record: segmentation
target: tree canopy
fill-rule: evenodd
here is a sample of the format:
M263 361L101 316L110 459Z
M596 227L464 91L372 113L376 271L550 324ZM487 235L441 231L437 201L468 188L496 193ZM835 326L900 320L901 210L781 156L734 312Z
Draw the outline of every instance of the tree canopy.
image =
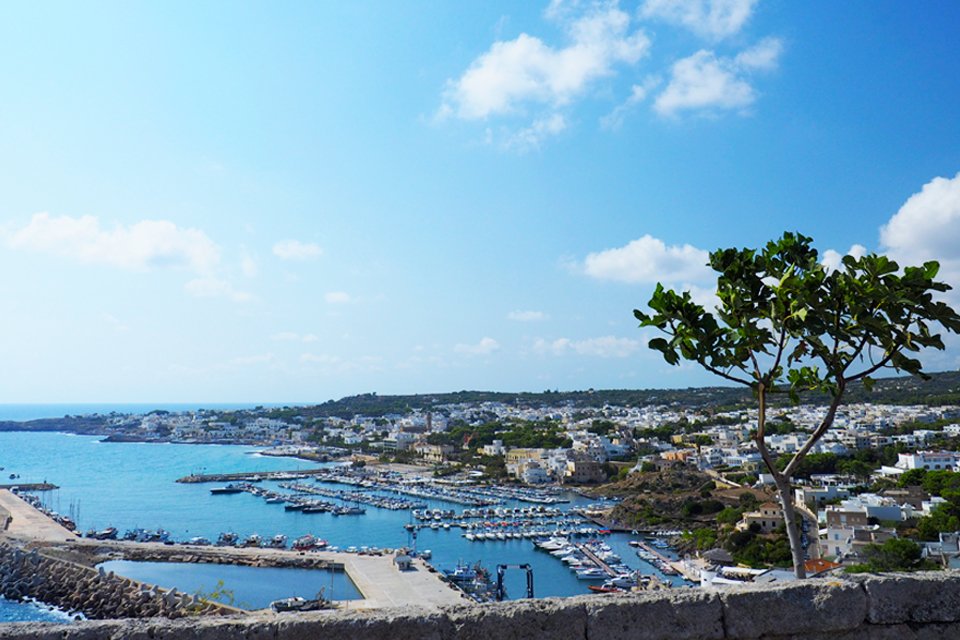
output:
M809 236L788 232L759 249L720 249L709 254L709 265L718 273L715 310L708 310L693 300L689 291L677 292L658 284L648 304L650 311L634 310L641 327L652 327L664 334L648 342L671 365L690 360L725 380L752 388L760 410L754 439L780 493L797 576L803 577L803 555L792 502L790 481L808 452L833 424L848 385L860 381L869 389L876 373L889 369L924 377L918 354L926 348L945 349L937 327L960 333L960 316L938 296L952 287L935 279L940 266L935 261L903 268L884 255L846 256L837 270L823 266ZM825 415L784 468L779 468L764 443L768 395L784 393L796 402L803 391L821 392L831 398Z

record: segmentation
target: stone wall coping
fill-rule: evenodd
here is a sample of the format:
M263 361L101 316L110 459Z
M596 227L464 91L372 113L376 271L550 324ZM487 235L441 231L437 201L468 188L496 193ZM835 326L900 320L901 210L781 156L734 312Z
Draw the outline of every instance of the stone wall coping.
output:
M694 588L655 592L526 600L467 607L447 607L436 610L414 608L195 618L93 621L68 624L34 623L0 623L0 640L89 640L105 638L215 640L238 639L303 640L321 638L328 640L425 640L458 639L629 640L857 640L960 638L960 572L944 571L910 574L844 576L765 586L750 585L719 591Z

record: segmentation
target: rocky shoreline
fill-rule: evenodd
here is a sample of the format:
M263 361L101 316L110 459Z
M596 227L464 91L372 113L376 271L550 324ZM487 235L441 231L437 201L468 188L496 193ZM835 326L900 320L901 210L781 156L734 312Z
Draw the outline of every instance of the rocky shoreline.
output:
M106 572L64 560L48 557L36 549L27 551L10 544L0 542L0 595L10 600L19 601L31 599L51 605L71 613L80 613L90 619L166 617L173 618L188 616L236 614L238 610L172 590L167 591Z

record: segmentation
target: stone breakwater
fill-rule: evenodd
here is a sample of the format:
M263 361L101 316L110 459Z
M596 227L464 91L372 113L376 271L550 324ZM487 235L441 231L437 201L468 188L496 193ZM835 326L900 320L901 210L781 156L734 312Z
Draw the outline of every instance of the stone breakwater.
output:
M186 620L126 620L82 622L71 625L24 623L0 625L0 640L80 640L134 638L157 640L304 640L322 638L329 640L520 640L757 640L930 640L960 638L960 574L953 572L932 573L837 580L814 580L768 588L744 587L722 592L687 589L658 593L520 601L471 607L444 607L439 610L407 608L366 612L337 612L322 614L292 614L269 617L233 617Z
M100 557L95 557L95 563L111 559L121 559L138 561L220 564L256 567L268 567L314 569L334 571L344 571L344 563L332 561L328 558L305 553L299 554L287 551L274 553L260 553L216 547L186 547L130 544L126 543L115 543L111 545L103 545L96 549Z
M34 599L73 613L81 613L89 619L105 619L135 617L147 618L160 616L168 618L175 618L187 615L235 614L236 610L202 600L193 595L179 593L175 590L167 591L85 566L45 556L36 550L26 551L10 544L0 543L0 595L10 600Z

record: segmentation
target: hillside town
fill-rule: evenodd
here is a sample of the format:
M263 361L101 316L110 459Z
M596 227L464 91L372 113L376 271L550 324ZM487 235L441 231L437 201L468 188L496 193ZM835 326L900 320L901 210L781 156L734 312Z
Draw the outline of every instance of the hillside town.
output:
M551 406L519 406L506 402L463 402L398 413L319 418L290 407L229 411L152 412L145 415L110 414L85 418L86 428L115 441L161 441L185 443L232 443L265 446L267 454L371 464L398 462L420 466L431 476L463 482L495 482L540 486L559 485L587 489L668 467L690 469L712 478L716 487L752 490L750 502L733 512L738 519L726 534L697 536L689 549L698 555L737 532L765 538L783 537L783 517L755 441L756 410L744 409L723 411L669 405L584 407L561 401ZM858 564L890 539L911 538L921 543L922 556L940 566L960 566L957 486L951 475L960 470L960 407L857 403L840 408L834 427L810 450L808 471L799 474L794 500L802 515L808 560L832 566ZM804 404L777 408L770 416L765 441L770 450L786 457L801 447L826 410L822 405ZM671 519L660 514L654 519L682 529L704 526L703 521ZM641 518L632 522L610 522L631 528L649 525ZM730 511L730 505L720 502L714 510ZM716 526L707 507L708 527ZM761 558L773 565L783 558Z

